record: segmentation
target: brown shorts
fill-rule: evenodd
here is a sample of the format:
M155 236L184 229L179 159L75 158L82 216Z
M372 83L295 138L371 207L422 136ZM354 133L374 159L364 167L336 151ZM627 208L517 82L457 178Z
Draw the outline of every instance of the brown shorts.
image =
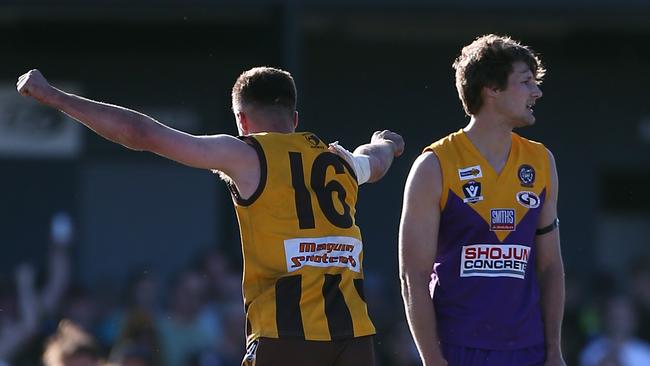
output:
M373 336L362 337L330 341L311 341L296 339L259 338L248 345L246 354L241 366L370 366L374 366L374 355Z

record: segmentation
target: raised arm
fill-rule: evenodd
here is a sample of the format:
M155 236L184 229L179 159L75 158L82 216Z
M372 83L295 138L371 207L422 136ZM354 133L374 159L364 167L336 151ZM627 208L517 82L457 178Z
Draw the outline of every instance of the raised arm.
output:
M563 315L565 293L563 260L561 254L559 228L557 224L558 178L554 157L549 150L551 185L539 219L538 232L536 239L536 248L537 254L536 267L541 294L541 306L545 330L546 356L545 366L565 366L561 351L561 327Z
M35 287L35 270L32 264L25 263L18 266L15 272L15 276L17 295L18 315L16 319L4 319L0 327L0 364L11 359L18 350L35 335L38 325L38 302Z
M171 128L142 113L118 106L91 100L62 91L50 85L38 70L32 70L19 77L17 89L22 95L31 97L43 104L62 111L105 138L134 150L143 150L150 151L186 165L199 168L219 170L235 178L243 167L257 166L257 156L254 150L242 141L230 135L194 136Z
M429 289L429 285L437 251L437 241L440 217L439 203L440 199L442 182L439 163L435 154L428 152L422 155L415 161L406 183L399 234L399 268L403 301L409 326L424 366L438 366L447 365L441 351L437 330L435 312Z

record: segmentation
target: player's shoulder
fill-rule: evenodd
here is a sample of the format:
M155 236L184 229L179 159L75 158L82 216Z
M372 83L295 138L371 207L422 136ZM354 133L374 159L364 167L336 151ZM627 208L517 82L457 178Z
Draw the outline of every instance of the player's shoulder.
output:
M515 132L512 132L513 140L520 144L533 147L534 148L544 150L548 150L544 144L542 142L538 141L522 136Z
M439 178L441 174L441 168L439 159L436 154L432 151L425 151L417 157L412 166L411 171L412 176L426 179L426 180Z
M513 142L517 143L523 150L528 151L535 154L543 155L547 156L552 159L553 156L550 150L541 142L531 139L522 136L512 131Z
M424 152L429 151L436 151L447 147L455 144L459 142L460 135L463 133L462 130L458 130L447 135L435 141L426 147L425 146Z

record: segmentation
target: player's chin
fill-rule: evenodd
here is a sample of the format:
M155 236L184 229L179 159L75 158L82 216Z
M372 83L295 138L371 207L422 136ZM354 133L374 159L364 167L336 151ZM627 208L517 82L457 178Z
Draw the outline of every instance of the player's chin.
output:
M530 115L524 116L520 118L517 122L517 126L515 127L526 127L534 125L536 120L534 116L531 113Z

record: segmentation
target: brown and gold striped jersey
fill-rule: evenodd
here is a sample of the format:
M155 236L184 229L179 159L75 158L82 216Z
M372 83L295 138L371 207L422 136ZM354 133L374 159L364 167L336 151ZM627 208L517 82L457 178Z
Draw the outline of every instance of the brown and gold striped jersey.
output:
M363 336L374 334L375 330L369 318L363 292L363 248L360 230L355 223L355 208L358 190L358 185L352 168L336 155L329 152L326 145L312 132L286 134L276 133L262 133L240 137L257 150L260 161L261 175L258 190L249 199L242 199L231 184L231 189L239 223L244 261L243 291L247 317L248 341L261 337L280 338L295 338L323 341Z

